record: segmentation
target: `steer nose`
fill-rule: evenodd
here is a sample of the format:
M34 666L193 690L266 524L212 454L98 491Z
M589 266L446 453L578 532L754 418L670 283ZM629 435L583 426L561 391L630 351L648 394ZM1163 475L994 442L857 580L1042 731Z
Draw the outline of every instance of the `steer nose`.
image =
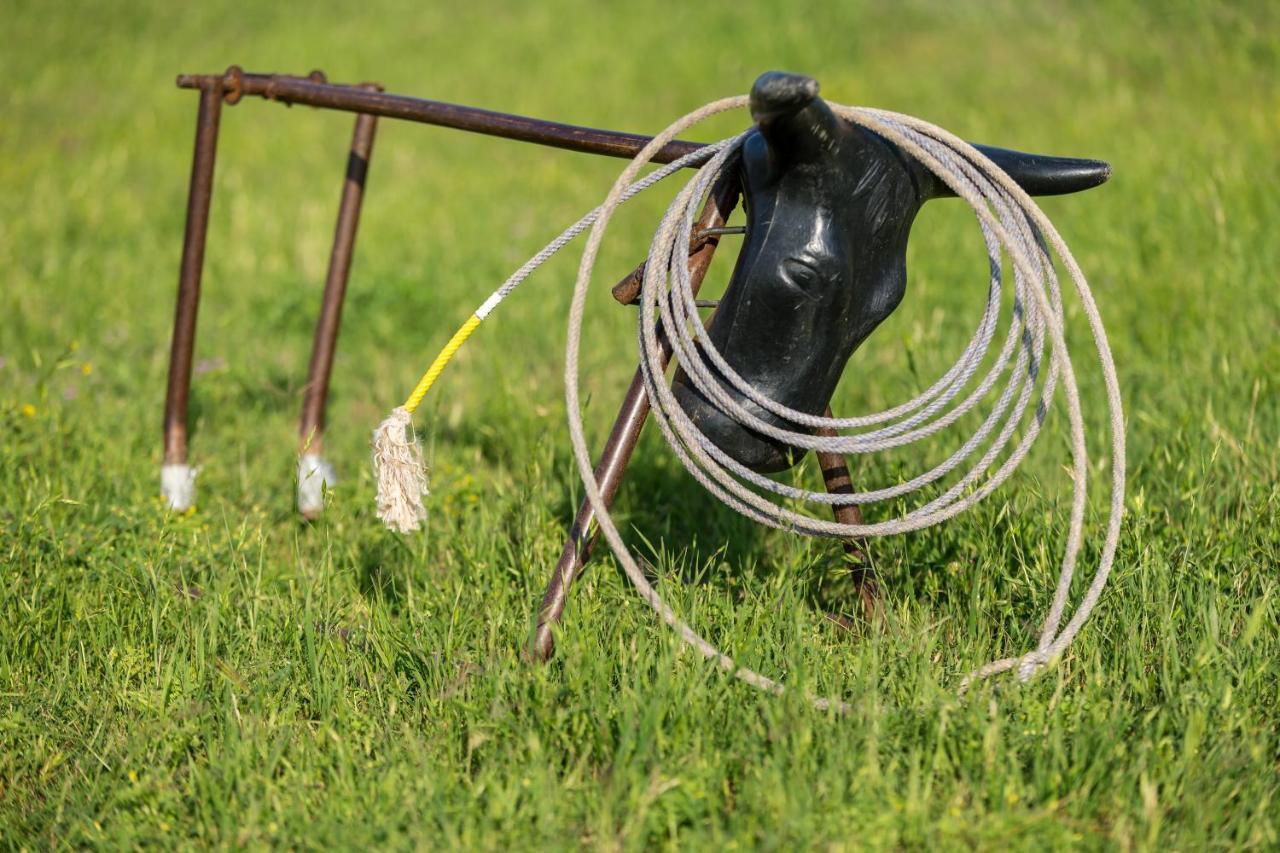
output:
M744 427L709 401L695 388L688 384L688 378L682 373L678 373L672 387L676 400L698 430L717 447L742 465L759 473L772 473L788 470L801 460L804 452ZM773 425L794 429L751 402L739 397L736 393L730 392L736 401L757 417Z

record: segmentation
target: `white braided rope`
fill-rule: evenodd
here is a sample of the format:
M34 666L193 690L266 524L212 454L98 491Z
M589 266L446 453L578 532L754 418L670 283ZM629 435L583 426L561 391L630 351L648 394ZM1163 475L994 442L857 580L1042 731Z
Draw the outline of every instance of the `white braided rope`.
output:
M996 165L962 139L917 118L879 110L830 105L842 117L881 136L921 162L973 209L987 248L990 270L986 306L968 345L952 367L917 397L881 412L846 418L826 418L790 409L763 396L731 368L707 338L698 315L687 262L687 248L697 206L741 146L746 132L700 149L636 181L635 176L669 140L708 117L748 105L745 95L713 102L677 120L647 145L617 178L605 202L574 223L512 275L475 313L482 320L537 268L571 240L590 228L569 312L565 375L570 435L579 472L601 530L624 571L642 597L688 645L747 683L774 694L784 692L781 684L733 661L682 621L651 586L622 539L599 488L583 428L579 388L579 357L587 288L605 230L618 205L688 165L704 163L669 206L653 238L645 268L638 325L642 370L654 418L681 464L717 499L760 524L810 535L847 538L892 535L935 525L976 505L1010 477L1037 438L1059 383L1065 392L1070 428L1073 492L1069 531L1054 596L1036 647L1023 655L996 660L965 675L960 686L1015 667L1022 681L1065 651L1098 601L1113 564L1120 533L1125 485L1125 439L1119 386L1101 318L1084 277L1061 236L1031 198ZM942 431L978 406L1004 377L1004 387L976 431L940 465L902 483L864 492L834 494L797 488L752 472L724 453L699 432L677 402L666 381L658 329L660 323L681 366L701 393L746 427L796 447L838 453L873 453L908 445ZM1054 255L1066 269L1088 320L1104 381L1110 415L1112 484L1109 520L1095 575L1067 625L1059 631L1083 538L1088 462L1078 388L1064 337L1064 317ZM835 506L881 502L914 493L957 471L986 444L968 470L940 495L900 517L869 524L844 524L797 513L759 494L756 489L788 499ZM962 400L992 344L999 321L1003 281L1002 250L1014 264L1013 313L1009 331L989 370ZM733 398L729 388L797 429L783 429L763 420ZM1046 339L1050 347L1048 370L1029 423L1026 417L1040 375ZM841 700L810 697L817 708L849 709ZM833 436L815 435L810 430L824 427L836 430L876 429Z
M602 206L590 211L566 229L525 263L482 303L475 313L482 321L532 273L560 250L594 223L602 210ZM675 160L626 187L619 199L619 204L650 188L672 174L693 164L703 162L732 141L723 140L717 143L700 148Z
M993 163L966 142L917 118L876 110L831 105L838 114L892 142L925 165L973 209L987 244L992 273L987 305L971 342L954 366L919 397L884 412L855 418L829 419L791 410L765 398L734 372L709 342L696 312L684 249L697 205L742 142L742 135L727 140L673 201L652 240L641 296L639 333L643 371L654 416L674 452L696 480L727 505L759 523L812 535L850 537L891 535L930 526L969 509L1006 481L1034 443L1059 382L1064 389L1070 426L1074 495L1060 578L1036 648L1022 655L994 661L968 674L960 685L1015 667L1023 681L1066 649L1096 604L1114 562L1122 517L1125 473L1123 416L1117 378L1102 322L1083 274L1057 231L1030 197ZM798 447L844 453L871 453L917 441L945 428L979 403L1008 368L1007 385L974 435L937 468L898 486L848 495L830 495L791 487L745 469L704 438L680 407L665 379L658 330L659 321L690 380L705 396L748 428ZM782 693L783 685L734 662L684 623L652 588L621 537L599 489L583 428L579 392L579 358L586 293L605 228L627 187L654 152L683 131L710 116L747 105L745 96L716 101L679 119L659 135L624 169L599 211L581 261L569 315L565 378L570 434L579 471L602 532L623 569L646 602L691 646L744 681L769 692ZM1095 576L1066 626L1059 631L1083 537L1088 461L1078 388L1063 332L1064 321L1053 255L1063 263L1089 322L1104 380L1110 416L1112 477L1110 516ZM751 486L782 496L827 504L870 503L908 494L953 472L994 433L998 432L968 472L938 497L900 517L869 524L842 524L797 513L758 494ZM965 399L946 410L971 380L989 347L998 317L1002 279L1001 248L1014 265L1014 316L1009 335L991 370ZM1050 345L1049 370L1033 415L1020 438L1010 446L1028 408L1039 374L1046 336ZM780 429L756 416L725 390L726 384L801 430ZM855 428L887 424L869 432L831 437L812 434L803 427ZM842 701L814 697L818 708L848 708Z

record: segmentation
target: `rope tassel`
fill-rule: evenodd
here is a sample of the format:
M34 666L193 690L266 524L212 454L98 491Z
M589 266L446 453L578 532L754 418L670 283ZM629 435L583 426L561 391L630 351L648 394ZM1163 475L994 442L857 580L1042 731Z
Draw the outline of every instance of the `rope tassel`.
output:
M417 531L427 515L423 499L428 493L428 478L421 450L412 431L411 416L451 359L484 319L487 311L483 305L455 333L429 367L403 405L395 409L374 431L372 441L372 458L377 488L377 515L389 529L402 533Z
M372 441L372 455L377 487L376 503L378 516L389 529L401 533L417 531L427 516L423 498L428 494L428 477L420 447L412 430L410 410L402 406L395 409L374 431Z

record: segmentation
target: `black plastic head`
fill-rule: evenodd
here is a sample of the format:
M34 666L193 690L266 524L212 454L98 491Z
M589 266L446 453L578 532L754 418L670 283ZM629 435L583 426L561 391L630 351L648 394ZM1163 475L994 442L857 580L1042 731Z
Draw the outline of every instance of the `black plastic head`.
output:
M818 82L802 75L770 72L757 78L749 100L757 127L744 143L741 169L747 213L747 232L731 279L708 333L730 366L766 396L792 408L814 414L824 412L851 354L902 301L906 283L905 251L911 226L925 200L951 195L923 166L882 138L838 117L818 95ZM681 406L716 445L744 465L761 472L781 471L796 463L803 454L741 426L698 393L679 372L673 387ZM977 146L1032 195L1068 194L1100 185L1110 176L1110 166L1099 161L1059 158ZM767 422L778 420L734 393L737 400Z

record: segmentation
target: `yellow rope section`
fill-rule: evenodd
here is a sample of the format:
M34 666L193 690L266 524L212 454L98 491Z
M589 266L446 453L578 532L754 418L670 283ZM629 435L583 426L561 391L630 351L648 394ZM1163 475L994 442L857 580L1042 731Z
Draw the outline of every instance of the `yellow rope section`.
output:
M479 315L473 314L456 332L436 357L405 402L403 408L410 413L414 412L426 394L458 350L480 324L483 320Z

